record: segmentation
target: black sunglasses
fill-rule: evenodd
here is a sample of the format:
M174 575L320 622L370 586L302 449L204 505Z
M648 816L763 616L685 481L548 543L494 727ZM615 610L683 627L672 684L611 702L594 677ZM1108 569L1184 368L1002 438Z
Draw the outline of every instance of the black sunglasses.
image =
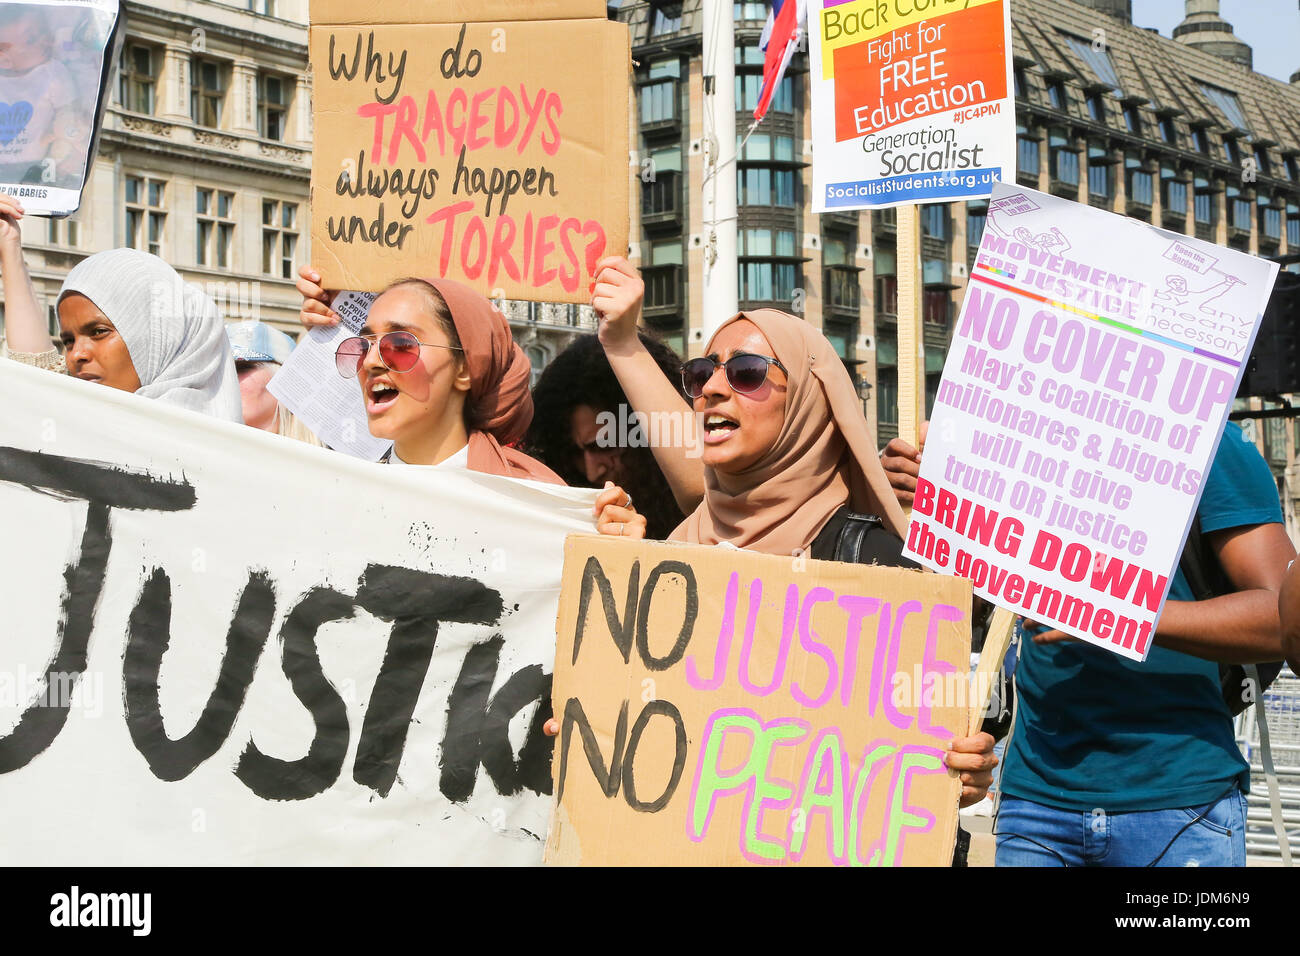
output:
M767 378L770 366L775 366L788 375L787 371L778 359L750 353L737 353L724 362L712 357L695 358L684 363L680 369L684 392L691 400L699 397L719 366L724 368L728 383L733 390L740 393L752 393L761 387Z

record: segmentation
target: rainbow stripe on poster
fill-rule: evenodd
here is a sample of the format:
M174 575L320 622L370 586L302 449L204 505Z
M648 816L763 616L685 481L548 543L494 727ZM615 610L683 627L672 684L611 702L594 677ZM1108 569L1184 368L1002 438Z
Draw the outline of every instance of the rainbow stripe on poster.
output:
M1240 367L1241 363L1235 359L1193 346L1147 330L1132 326L1114 319L1087 311L1076 306L1035 293L977 274L972 274L971 279L998 288L1101 323L1114 328L1188 352L1222 362L1235 368ZM1007 275L1003 271L991 268L982 264L977 264L977 268L1003 275Z

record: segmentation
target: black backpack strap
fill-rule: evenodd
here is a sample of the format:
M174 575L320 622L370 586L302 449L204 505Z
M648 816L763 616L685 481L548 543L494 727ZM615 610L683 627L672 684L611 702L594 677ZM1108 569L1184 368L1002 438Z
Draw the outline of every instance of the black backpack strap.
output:
M842 525L835 546L835 555L837 560L849 563L861 563L864 541L872 522L879 526L879 518L850 514Z
M1211 550L1206 536L1202 533L1198 514L1194 514L1179 562L1179 567L1195 601L1205 600L1231 592L1233 588Z
M1198 515L1194 516L1178 566L1195 600L1199 601L1234 592L1235 588L1213 552L1206 535L1202 532ZM1277 678L1282 666L1281 662L1257 663L1259 679L1258 684L1247 689L1247 682L1255 683L1242 665L1222 663L1218 664L1222 699L1233 717L1240 714L1250 702L1258 700L1266 688Z

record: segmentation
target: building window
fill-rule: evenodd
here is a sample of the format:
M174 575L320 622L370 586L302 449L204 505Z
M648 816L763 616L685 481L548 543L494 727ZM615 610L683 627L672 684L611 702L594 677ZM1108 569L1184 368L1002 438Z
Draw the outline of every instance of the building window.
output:
M191 58L191 118L196 125L217 129L221 126L224 98L227 85L226 78L228 67L220 62L197 58Z
M850 312L856 317L860 307L859 271L854 264L855 253L853 237L841 234L823 236L822 258L824 287L823 300L826 307ZM856 322L851 322L840 330L842 334L835 342L837 353L843 357L847 355Z
M1258 200L1259 208L1260 230L1264 238L1276 241L1280 240L1282 232L1282 209L1275 207L1268 197L1260 196Z
M792 136L771 136L765 133L751 135L738 158L742 160L755 161L794 161L794 142ZM737 139L738 152L742 137L738 134Z
M1290 202L1287 205L1287 213L1286 230L1288 250L1300 250L1300 203Z
M875 389L877 404L877 415L879 423L898 424L897 340L896 333L892 331L886 333L877 332L876 367L877 379Z
M1160 129L1163 140L1167 143L1177 146L1178 142L1177 132L1175 120L1172 116L1163 116L1160 120Z
M986 223L988 207L986 202L967 202L966 243L972 249L978 247L982 239Z
M1295 155L1290 155L1286 157L1286 165L1288 176L1293 182L1300 181L1300 162Z
M204 188L196 188L196 265L226 269L231 268L234 231L233 207L234 193Z
M1064 133L1058 131L1049 133L1049 158L1052 177L1060 182L1076 186L1079 182L1079 158L1070 141Z
M1080 58L1086 62L1100 82L1114 89L1118 89L1120 85L1119 79L1108 53L1103 45L1101 49L1094 48L1092 40L1066 34L1065 38Z
M258 129L260 137L281 142L287 138L288 118L294 82L292 78L271 74L261 74L258 78Z
M152 48L139 44L129 43L123 46L120 61L119 84L119 98L124 109L133 112L152 115L154 111L157 76L155 54Z
M1195 192L1194 199L1194 219L1197 224L1206 225L1214 225L1217 221L1217 203L1215 199L1215 194L1211 190L1208 180L1201 177L1196 177L1194 185Z
M1231 137L1225 136L1223 140L1223 147L1224 159L1229 163L1235 166L1239 165L1240 161L1240 149L1236 140Z
M1143 163L1139 155L1135 153L1127 153L1125 157L1126 183L1127 196L1129 201L1148 207L1152 206L1154 201L1154 183L1152 174L1143 168Z
M1249 232L1251 226L1252 211L1250 202L1242 197L1239 188L1230 185L1227 189L1227 201L1228 225L1232 228Z
M675 121L677 102L677 84L675 80L670 79L643 85L640 89L640 121L642 125L648 125Z
M1142 121L1140 116L1139 107L1135 104L1129 104L1124 109L1124 117L1127 130L1136 134L1141 135L1143 131Z
M896 262L896 251L889 248L877 249L874 264L875 311L877 315L885 314L893 316L897 314L898 296Z
M795 234L793 230L760 228L747 228L739 231L740 256L784 256L793 257L795 253Z
M294 276L294 260L298 238L297 225L298 204L275 200L263 199L263 255L262 270L265 274L291 280Z
M1027 84L1022 67L1015 67L1013 71L1013 75L1014 93L1016 97L1026 97Z
M946 288L935 289L927 288L922 292L922 309L924 322L937 326L941 326L946 329L950 319L951 295Z
M62 245L74 248L79 246L79 223L72 219L49 218L47 222L47 237L50 245Z
M929 204L921 206L920 211L921 227L923 236L946 241L948 237L948 213L947 206L943 204Z
M1039 173L1039 143L1037 139L1030 137L1024 127L1017 127L1017 170L1019 174L1030 176L1036 179Z
M277 0L248 0L248 9L255 13L270 17L274 17L277 15L276 10Z
M795 207L795 176L793 170L743 167L738 170L738 201L740 205L791 207Z
M1047 89L1049 102L1052 107L1057 110L1064 111L1068 110L1068 95L1063 82L1057 80L1047 83Z
M734 2L733 7L733 16L736 21L745 20L766 20L769 5L761 0L758 2Z
M758 73L738 73L735 77L736 108L752 114L759 102L763 83L763 76ZM769 104L769 110L784 113L794 113L793 77L787 74L778 85Z
M683 3L665 3L652 8L651 30L650 37L658 37L677 32L681 29Z
M1090 196L1109 200L1114 194L1114 186L1113 167L1107 149L1101 146L1089 146L1088 153L1088 184Z
M1161 171L1162 204L1164 211L1185 216L1187 209L1187 184L1179 178L1177 170L1173 166L1163 165Z
M681 173L681 151L679 145L652 151L641 167L641 199L643 216L661 216L674 215L680 213Z
M1249 130L1239 99L1235 93L1202 83L1200 89L1220 111L1227 119L1229 127L1245 130Z
M145 251L155 255L162 256L165 219L166 181L140 176L126 176L124 182L125 207L124 226L124 246Z
M668 58L649 63L648 78L652 80L670 78L681 79L681 61L677 58Z
M1087 104L1089 115L1093 120L1104 124L1106 121L1106 112L1104 99L1102 93L1093 93L1087 97Z
M792 263L741 261L740 266L740 279L739 298L747 301L790 302L793 298L796 285L796 266Z
M1206 129L1198 126L1193 128L1192 133L1196 151L1205 155L1209 155L1211 151L1211 147L1208 133Z
M1253 151L1256 163L1257 170L1260 174L1267 175L1271 175L1271 166L1266 148L1260 146L1256 146Z

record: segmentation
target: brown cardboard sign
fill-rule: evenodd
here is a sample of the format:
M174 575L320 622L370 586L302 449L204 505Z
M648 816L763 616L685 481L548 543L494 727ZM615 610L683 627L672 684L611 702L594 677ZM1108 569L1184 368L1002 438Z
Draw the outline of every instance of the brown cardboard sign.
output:
M566 542L552 699L560 729L553 761L556 803L547 844L547 862L560 864L633 865L813 864L818 865L949 865L955 841L960 780L941 763L948 742L967 733L971 584L957 577L729 550L571 535Z
M460 280L490 296L539 301L586 302L596 263L605 255L626 252L629 222L629 35L626 25L595 18L482 22L351 24L321 22L337 5L317 1L309 40L314 79L315 149L312 176L312 257L326 288L376 291L405 276L439 276ZM577 13L585 4L552 4L559 13Z
M490 21L550 20L587 18L598 19L606 17L606 5L600 0L405 0L401 3L358 4L353 0L310 0L311 24L407 24L458 23L469 20Z

